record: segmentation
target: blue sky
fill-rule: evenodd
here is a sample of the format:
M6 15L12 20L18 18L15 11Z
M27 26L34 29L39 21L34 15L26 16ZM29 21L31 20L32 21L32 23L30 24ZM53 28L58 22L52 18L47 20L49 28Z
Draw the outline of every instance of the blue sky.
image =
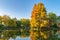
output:
M25 18L30 18L32 10L33 7L36 2L37 5L40 1L41 2L44 4L47 11L47 13L52 12L53 12L57 15L60 15L60 0L0 0L0 15L8 15L13 18L14 17L18 18L16 19Z

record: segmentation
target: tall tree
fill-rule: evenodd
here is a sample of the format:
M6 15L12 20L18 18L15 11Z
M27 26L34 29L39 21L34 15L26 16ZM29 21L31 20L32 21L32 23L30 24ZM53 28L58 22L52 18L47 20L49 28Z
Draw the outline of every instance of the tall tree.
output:
M31 24L31 29L33 29L33 30L31 30L31 38L32 40L42 40L40 39L40 36L43 36L46 39L48 37L46 35L44 32L41 32L41 29L42 27L47 27L48 20L46 18L47 18L47 13L46 13L46 10L44 6L44 4L41 3L38 3L37 5L35 4L33 10L32 11L31 21L30 21L30 24ZM33 30L36 30L35 32ZM34 35L33 37L32 35ZM37 32L37 31L39 31ZM38 37L36 38L36 37ZM38 34L37 34L38 33ZM38 39L37 38L38 38Z

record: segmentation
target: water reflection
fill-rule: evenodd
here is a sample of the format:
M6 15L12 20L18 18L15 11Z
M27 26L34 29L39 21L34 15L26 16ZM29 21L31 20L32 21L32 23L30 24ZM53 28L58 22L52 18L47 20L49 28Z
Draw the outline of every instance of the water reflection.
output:
M24 31L21 31L21 30L2 30L2 31L0 31L0 40L31 40L31 38L30 38L30 33L29 30L24 30ZM49 32L51 33L50 37L48 37L46 40L50 40L51 39L51 40L60 40L60 31L56 31L55 34L54 31L51 31L51 32L50 31L46 31L44 33L46 33L47 36L49 34ZM33 34L32 36L34 36ZM42 31L43 32L43 31ZM36 35L37 35L37 34ZM41 38L42 38L42 37Z
M18 36L14 39L17 40L30 40L30 37L28 37L22 38ZM15 40L12 38L8 39L11 40Z
M4 31L0 31L0 40L21 40L19 39L24 40L30 40L29 36L30 34L31 33L27 30L22 31L18 30L2 30Z

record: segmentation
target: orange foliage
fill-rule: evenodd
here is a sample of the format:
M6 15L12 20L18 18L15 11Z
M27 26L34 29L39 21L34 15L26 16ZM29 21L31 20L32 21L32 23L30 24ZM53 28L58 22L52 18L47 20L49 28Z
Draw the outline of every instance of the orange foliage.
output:
M35 4L33 10L32 11L31 22L30 20L31 28L35 28L37 29L40 25L40 29L42 27L46 27L48 22L46 19L45 20L47 13L46 15L46 11L43 4L41 3L37 3L39 4ZM38 34L35 34L38 32L32 32L31 30L31 40L35 40L34 37L35 39ZM42 35L46 34L42 32L40 34ZM45 36L47 35L43 36L44 38L48 38ZM42 20L42 21L41 22L41 20ZM35 29L33 29L33 30L34 30ZM33 33L34 33L34 34L33 35Z

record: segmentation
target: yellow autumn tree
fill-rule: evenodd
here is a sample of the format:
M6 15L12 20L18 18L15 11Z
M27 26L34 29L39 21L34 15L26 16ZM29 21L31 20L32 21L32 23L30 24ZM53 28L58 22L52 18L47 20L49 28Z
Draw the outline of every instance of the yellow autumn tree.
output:
M30 22L31 26L31 36L30 34L31 40L37 40L40 39L40 36L43 36L46 40L47 37L45 33L43 32L41 32L41 28L43 27L47 27L48 22L47 17L46 8L45 10L44 4L41 3L35 4L32 11L31 20ZM38 39L37 39L37 38L38 38Z

